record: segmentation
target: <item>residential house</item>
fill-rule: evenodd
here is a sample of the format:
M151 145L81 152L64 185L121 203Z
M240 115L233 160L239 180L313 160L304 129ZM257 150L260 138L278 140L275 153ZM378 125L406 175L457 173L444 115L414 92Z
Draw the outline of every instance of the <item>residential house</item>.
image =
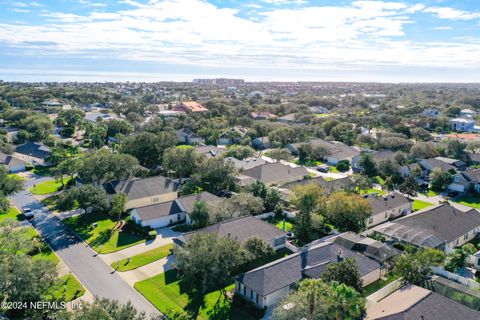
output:
M243 245L249 238L256 237L262 239L276 250L282 249L286 247L286 232L260 219L250 215L248 215L220 222L192 232L186 233L176 241L177 244L182 245L187 242L194 234L215 233L221 237L228 237L237 241Z
M400 166L399 170L400 176L404 178L412 176L416 176L417 172L419 175L419 177L423 177L425 173L424 169L417 163L411 163L413 164L409 164L401 166Z
M413 201L409 199L401 194L397 192L393 192L392 194L380 196L376 195L366 195L365 197L369 204L372 209L372 213L366 222L367 229L368 228L399 217L408 214L412 212L412 207Z
M462 109L459 114L460 117L462 117L474 119L476 117L477 113L476 111L469 109Z
M365 320L411 320L415 319L424 320L450 320L454 319L471 320L480 319L480 312L467 307L460 303L444 296L421 287L413 285L408 285L395 291L379 301L374 303L367 304Z
M447 186L447 190L455 192L457 192L460 194L464 194L470 191L472 185L472 181L470 181L469 177L464 174L464 173L459 172L452 175L452 179L453 179L452 183Z
M189 224L192 222L188 214L193 210L195 202L200 201L205 201L208 205L212 205L221 199L208 192L202 192L197 194L180 197L174 200L171 200L142 207L135 208L130 211L130 215L135 222L143 226L148 226L155 229L165 227L181 221L185 221Z
M49 164L47 160L51 153L51 149L42 143L38 142L33 142L29 141L25 143L16 147L14 155L15 157L24 161L28 163L31 163L35 165L43 165L47 166Z
M209 110L197 102L191 101L185 101L176 105L173 109L173 111L189 113L197 113L206 112Z
M297 114L293 113L291 113L277 118L277 121L283 123L296 123L297 121Z
M258 137L252 140L252 146L257 149L262 150L267 149L271 147L271 143L269 137L267 136L263 136L265 137Z
M371 152L370 154L371 156L373 161L378 164L380 162L389 159L393 159L395 156L395 152L394 152L390 150L381 150L383 151L379 151ZM352 158L352 170L355 172L360 172L362 169L360 162L363 154L359 154Z
M269 112L261 111L259 112L252 112L250 113L250 117L254 120L272 120L277 118L278 117L274 114Z
M335 179L328 180L320 176L309 179L305 179L300 181L296 181L280 186L279 189L286 199L290 196L293 190L296 186L309 184L312 183L316 183L324 190L325 194L329 194L336 191L350 190L354 190L354 184L350 177L346 177Z
M240 144L245 137L246 137L248 132L246 128L240 127L233 127L229 129L220 134L217 143L219 145L225 145Z
M391 240L408 243L416 246L442 249L447 254L451 253L455 247L460 246L473 239L480 231L480 212L475 209L471 209L467 211L463 211L456 208L447 203L444 203L433 207L427 210L411 214L391 222L387 222L369 230L382 234Z
M467 168L467 164L464 161L456 159L444 157L438 157L434 158L436 159L451 165L455 167L457 170L462 171L466 169Z
M198 145L204 143L204 140L198 135L187 128L181 128L183 129L176 130L176 132L177 142L182 144L193 145Z
M237 276L235 280L235 294L236 294L251 302L259 308L268 308L273 306L295 288L298 282L306 278L311 278L316 279L320 278L330 264L338 262L348 258L354 259L356 263L362 279L364 286L374 282L380 278L380 264L376 261L333 242L324 242L303 249L299 252L293 254Z
M207 145L205 146L200 145L195 147L195 152L196 152L205 156L208 158L215 157L225 152L225 149L223 148L219 148L216 146Z
M454 118L449 120L449 124L451 129L458 132L472 132L477 131L476 128L476 121L472 119L466 118Z
M324 147L328 150L328 154L325 159L329 165L336 165L339 161L343 161L345 160L351 163L353 159L358 157L360 154L360 150L355 147L348 146L340 142L336 141L328 141L321 139L314 139L307 142L300 143L288 144L285 146L293 155L298 155L299 150L300 146L306 144L310 144L314 146L320 146Z
M428 108L424 110L423 109L422 115L430 117L436 117L440 116L440 113L438 109L434 108Z
M162 176L153 176L155 177L141 178L136 178L128 180L115 181L104 184L104 188L109 196L113 197L114 194L122 192L126 194L128 198L125 208L127 209L143 207L176 199L178 197L178 193L180 186L177 182Z
M466 154L469 162L473 164L479 164L480 162L480 153L471 152L467 152Z
M116 117L111 114L107 113L98 112L94 111L96 112L86 112L85 115L84 120L92 123L96 123L100 122L105 121L116 118Z
M253 157L247 158L243 160L239 160L233 157L228 157L224 160L232 162L239 171L242 171L250 169L260 165L268 164L269 162L266 161L259 157Z
M11 173L15 173L23 171L26 169L27 162L23 160L17 158L11 155L8 155L0 152L0 164L6 166L9 172Z
M466 179L469 183L469 187L462 191L469 191L471 190L477 192L475 193L480 193L480 169L471 169L464 171L462 174L463 179ZM455 181L455 176L454 178L454 183Z
M431 159L423 159L418 162L422 169L422 175L426 177L428 177L431 172L435 169L439 169L446 172L456 172L456 167L448 163L438 159L434 158L429 158Z
M310 111L311 111L317 114L328 114L329 112L330 111L326 108L322 106L311 106L313 107L309 107Z
M260 181L269 186L276 185L282 185L294 181L302 180L310 174L304 167L292 167L278 162L273 163L269 163L261 165L245 170L237 176L237 184L241 186L248 186L256 181Z
M349 231L336 236L332 238L334 243L338 244L348 249L352 250L370 258L384 265L392 260L397 255L401 254L401 251L380 241L354 233Z

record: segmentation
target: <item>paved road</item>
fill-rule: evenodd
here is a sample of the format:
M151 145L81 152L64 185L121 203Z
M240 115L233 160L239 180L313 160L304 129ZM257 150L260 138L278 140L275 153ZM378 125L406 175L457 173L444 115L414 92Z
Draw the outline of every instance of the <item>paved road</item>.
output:
M100 258L95 256L95 252L83 242L74 235L62 224L58 218L50 214L42 214L32 219L32 224L46 240L52 248L79 279L82 283L93 295L117 300L124 303L130 300L138 310L143 311L148 315L153 314L159 314L158 310L139 294L135 289L130 286L115 273L112 273L112 268L104 263ZM32 196L28 189L31 186L47 179L44 178L34 178L31 180L27 181L25 190L11 197L14 204L20 209L28 207L34 210L43 208L42 204Z

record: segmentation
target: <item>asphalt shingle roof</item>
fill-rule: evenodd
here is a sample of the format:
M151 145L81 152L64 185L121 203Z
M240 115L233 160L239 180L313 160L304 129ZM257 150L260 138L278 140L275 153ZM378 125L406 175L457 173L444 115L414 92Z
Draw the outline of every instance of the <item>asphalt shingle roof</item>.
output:
M323 243L309 248L308 250L297 253L291 255L238 276L237 280L261 295L267 295L299 281L306 276L315 278L319 278L329 264L337 262L337 255L340 249L344 258L352 258L356 261L359 271L362 276L367 274L380 267L379 263L362 255L335 243Z
M171 180L165 177L161 176L157 176L148 178L138 179L125 180L119 181L115 181L108 183L104 186L108 194L113 194L121 192L127 194L129 200L133 200L167 193L176 192L179 188L178 183Z
M142 221L147 221L156 219L161 217L178 214L182 212L182 210L175 201L168 201L152 205L133 209L132 211L136 212L139 217Z
M407 198L398 192L395 192L390 195L380 196L368 195L367 199L372 209L372 215L374 215L400 207L412 202L412 201Z
M302 179L310 173L303 167L298 167L294 168L283 164L279 162L275 163L270 163L254 167L250 169L242 171L242 175L248 176L256 180L261 181L265 183L284 183Z

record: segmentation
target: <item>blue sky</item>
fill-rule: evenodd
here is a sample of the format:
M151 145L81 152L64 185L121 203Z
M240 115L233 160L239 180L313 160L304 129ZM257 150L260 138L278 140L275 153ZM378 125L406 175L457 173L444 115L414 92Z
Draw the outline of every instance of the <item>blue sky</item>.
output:
M242 0L142 0L102 1L98 0L16 1L0 0L0 79L34 81L150 81L165 80L186 81L200 77L240 77L250 80L290 80L413 82L480 82L480 8L478 0L370 1Z

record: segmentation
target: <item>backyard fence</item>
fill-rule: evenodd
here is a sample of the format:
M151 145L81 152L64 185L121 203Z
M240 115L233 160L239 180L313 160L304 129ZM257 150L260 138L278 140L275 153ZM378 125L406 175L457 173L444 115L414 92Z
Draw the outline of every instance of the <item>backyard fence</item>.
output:
M438 267L432 267L433 273L435 274L446 278L461 284L473 289L480 289L480 283L477 282L471 279L463 277L454 273L449 272L442 268Z

